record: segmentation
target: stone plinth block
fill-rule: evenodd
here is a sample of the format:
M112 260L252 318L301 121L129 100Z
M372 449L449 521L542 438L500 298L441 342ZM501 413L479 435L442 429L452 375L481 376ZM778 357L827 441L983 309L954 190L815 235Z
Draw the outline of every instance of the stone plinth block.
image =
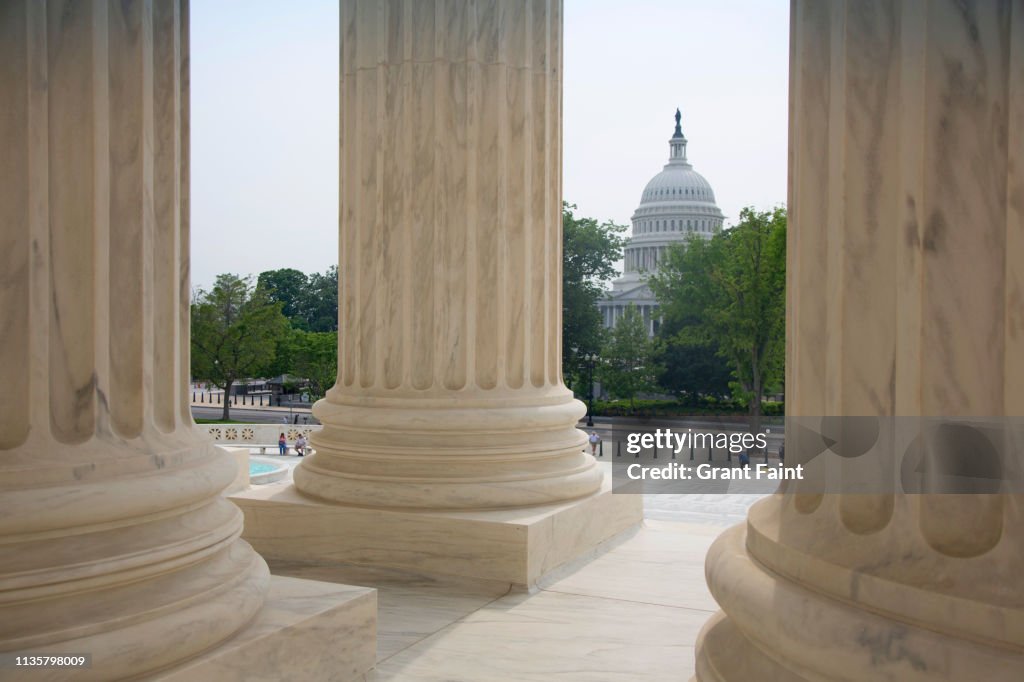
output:
M541 576L577 558L582 557L613 537L639 524L642 518L642 498L636 495L612 494L608 478L599 492L574 501L537 507L483 511L419 511L361 508L327 503L304 496L293 486L262 486L230 497L245 512L245 538L267 559L316 563L333 562L401 569L426 574L462 576L498 580L521 586L533 586Z
M359 679L374 665L376 648L376 589L274 576L262 609L252 624L221 646L188 662L150 677L155 682L253 682L287 680L340 682Z

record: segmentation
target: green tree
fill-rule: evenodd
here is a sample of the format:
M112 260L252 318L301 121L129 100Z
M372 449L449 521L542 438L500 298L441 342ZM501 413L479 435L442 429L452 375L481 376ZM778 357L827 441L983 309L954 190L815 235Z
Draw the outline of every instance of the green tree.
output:
M297 336L292 365L294 373L309 380L309 388L314 399L322 398L335 382L337 377L338 339L337 332L308 332L296 331Z
M753 430L760 430L762 401L766 388L781 383L784 366L786 212L782 207L760 213L751 208L742 208L738 225L705 241L698 237L691 238L683 245L672 247L657 273L648 280L661 306L662 314L677 327L676 341L681 344L717 344L717 352L730 363L735 381L734 387L749 404Z
M314 273L309 276L295 269L287 268L263 272L258 276L257 288L266 291L270 300L281 303L283 313L294 328L313 332L333 332L338 330L338 274L336 266L332 266L323 273Z
M729 362L719 354L717 344L693 339L680 334L666 321L659 332L659 342L656 357L661 370L658 379L659 386L681 399L695 403L702 397L712 396L719 399L729 396L732 373Z
M602 353L602 362L599 366L599 375L603 386L615 399L629 399L631 410L635 409L635 398L639 393L656 391L658 387L656 377L660 370L655 359L656 344L648 335L642 315L636 307L632 304L627 307L606 339Z
M293 268L284 268L260 273L257 280L257 289L263 290L271 301L281 303L281 311L289 320L294 328L305 329L309 328L305 313L308 303L310 285L309 278L303 273Z
M257 376L273 362L277 341L288 330L288 321L281 312L282 303L272 301L265 289L251 287L249 281L232 274L221 274L210 291L199 290L191 307L191 364L193 377L211 382L225 392L222 417L225 421L230 418L228 397L234 384L241 379Z
M595 219L578 217L574 213L577 207L563 202L563 259L562 282L563 306L563 372L570 381L579 376L582 367L577 358L600 351L603 335L602 319L597 304L605 294L603 284L616 277L615 262L621 258L626 227L610 222L598 223Z
M308 329L313 332L338 332L338 271L336 266L332 266L323 273L313 273L309 278L309 285L303 310L304 315Z

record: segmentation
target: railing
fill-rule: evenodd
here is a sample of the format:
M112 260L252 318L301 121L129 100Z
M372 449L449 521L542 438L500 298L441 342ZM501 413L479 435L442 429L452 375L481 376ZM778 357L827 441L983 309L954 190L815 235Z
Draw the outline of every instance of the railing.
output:
M231 445L245 447L277 446L278 440L281 433L285 435L290 448L301 434L308 441L310 434L321 429L321 425L267 424L209 424L196 427L206 432L218 445Z

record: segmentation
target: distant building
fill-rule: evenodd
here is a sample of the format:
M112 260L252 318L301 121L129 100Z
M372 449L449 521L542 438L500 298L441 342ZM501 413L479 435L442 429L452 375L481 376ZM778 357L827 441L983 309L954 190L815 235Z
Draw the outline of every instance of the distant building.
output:
M657 271L658 264L670 245L683 242L688 234L693 233L708 239L722 228L724 216L715 202L714 192L706 179L695 171L687 159L687 141L681 130L680 113L677 108L675 129L670 141L670 158L665 167L646 184L639 206L632 217L632 234L625 248L623 276L614 281L607 298L599 303L605 327L612 327L630 304L636 305L643 317L651 336L657 331L659 323L656 299L645 282L646 276Z

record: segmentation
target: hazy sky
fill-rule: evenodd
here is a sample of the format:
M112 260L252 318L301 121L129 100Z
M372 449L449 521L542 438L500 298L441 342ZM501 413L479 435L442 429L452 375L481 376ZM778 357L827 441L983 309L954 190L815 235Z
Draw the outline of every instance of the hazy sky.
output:
M710 181L729 223L746 204L766 208L786 202L789 9L785 0L565 0L564 113L564 199L577 204L582 215L628 224L645 184L666 163L675 107L680 107L690 163ZM192 157L192 286L208 287L218 273L254 274L289 266L307 272L322 271L337 262L338 0L194 0L191 4Z

